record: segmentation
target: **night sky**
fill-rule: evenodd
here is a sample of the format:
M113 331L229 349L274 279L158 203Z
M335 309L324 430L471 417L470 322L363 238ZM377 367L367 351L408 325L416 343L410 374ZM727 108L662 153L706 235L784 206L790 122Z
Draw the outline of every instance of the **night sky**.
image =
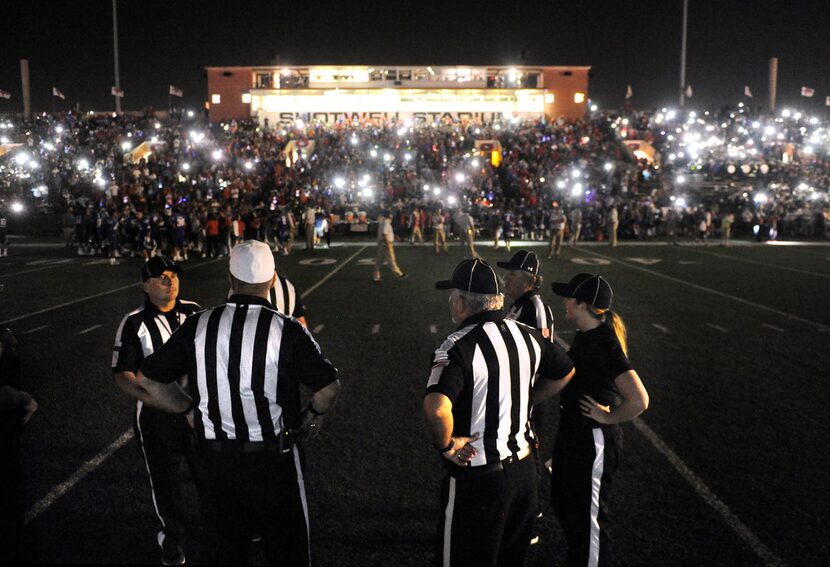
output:
M120 1L118 11L123 109L139 110L146 106L167 108L169 83L184 89L184 105L197 108L207 96L203 66L275 64L298 65L326 64L421 65L461 64L476 65L592 65L590 97L603 108L621 106L627 84L632 84L634 107L677 105L683 0L586 2L574 0L476 2L322 1ZM830 11L823 1L689 0L687 82L693 86L692 108L710 108L741 101L744 85L751 85L754 105L767 105L768 58L779 57L779 106L791 105L817 113L825 111L824 100L830 93L830 42L827 35ZM52 110L51 89L54 85L67 95L59 110L80 104L82 110L111 110L115 106L109 90L114 83L111 0L29 1L4 2L0 17L0 89L12 92L12 100L0 99L0 113L22 111L19 58L29 59L33 111ZM817 90L812 100L800 97L802 84Z

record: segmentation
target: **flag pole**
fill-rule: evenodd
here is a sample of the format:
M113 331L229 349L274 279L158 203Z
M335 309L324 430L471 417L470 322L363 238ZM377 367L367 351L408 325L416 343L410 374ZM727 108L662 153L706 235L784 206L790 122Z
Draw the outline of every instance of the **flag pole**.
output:
M683 19L682 30L681 53L680 82L680 92L679 103L681 108L684 106L685 98L686 67L686 56L687 34L688 6L688 0L683 0Z
M113 30L114 60L115 85L117 89L120 89L119 51L118 40L117 9L117 0L112 0ZM115 98L115 110L119 115L121 112L121 104L120 97L116 93Z

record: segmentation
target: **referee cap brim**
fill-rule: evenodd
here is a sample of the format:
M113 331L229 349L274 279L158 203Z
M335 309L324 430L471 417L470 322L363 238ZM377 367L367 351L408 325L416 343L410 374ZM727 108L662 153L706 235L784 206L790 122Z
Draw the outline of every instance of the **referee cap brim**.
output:
M183 268L164 256L154 256L147 261L142 268L142 280L147 281L148 279L162 276L167 271L172 271L179 275L183 274Z
M450 280L443 280L436 282L435 287L440 290L457 289L468 292L489 295L497 295L501 293L499 278L491 266L480 259L466 259L457 265Z

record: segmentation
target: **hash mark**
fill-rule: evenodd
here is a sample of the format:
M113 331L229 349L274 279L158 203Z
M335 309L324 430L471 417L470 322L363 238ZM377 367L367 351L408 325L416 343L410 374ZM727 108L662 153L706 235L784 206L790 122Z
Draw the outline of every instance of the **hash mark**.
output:
M41 326L26 330L23 334L30 334L44 329L50 326L47 324Z
M657 329L661 331L662 333L667 334L670 332L668 328L664 326L659 324L653 323L652 326Z
M374 324L372 328L372 334L378 334L380 330L380 324Z
M762 323L761 326L768 329L783 333L785 329L776 326L770 325L766 323Z
M78 335L80 335L85 334L94 330L101 327L103 325L99 324L98 324L83 330L78 333Z
M437 327L435 324L431 324L429 328L431 333L434 334L438 333L437 332Z
M728 332L726 328L714 324L708 323L707 322L707 326L711 328L715 329L723 333L727 333Z

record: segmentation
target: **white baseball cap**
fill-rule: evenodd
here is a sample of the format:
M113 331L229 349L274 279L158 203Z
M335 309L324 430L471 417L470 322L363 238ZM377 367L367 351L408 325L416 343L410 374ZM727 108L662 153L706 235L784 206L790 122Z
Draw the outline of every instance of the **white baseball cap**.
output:
M230 254L229 269L232 276L245 283L254 284L269 282L275 273L275 263L270 247L265 243L255 240L246 240L233 247Z

